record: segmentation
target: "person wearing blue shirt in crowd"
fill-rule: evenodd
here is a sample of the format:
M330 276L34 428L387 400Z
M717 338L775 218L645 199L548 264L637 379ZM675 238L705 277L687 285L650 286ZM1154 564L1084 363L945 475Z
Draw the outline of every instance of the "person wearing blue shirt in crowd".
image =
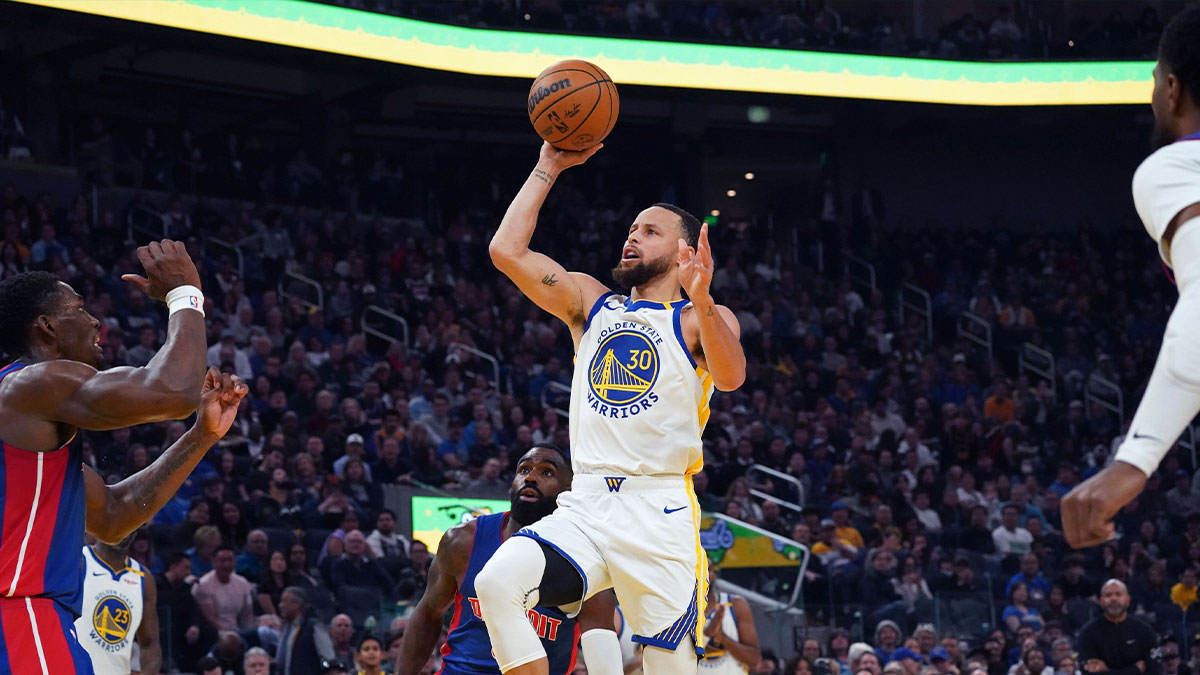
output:
M1039 561L1036 555L1026 554L1020 558L1020 570L1008 581L1005 591L1005 596L1011 596L1014 585L1018 583L1024 583L1027 588L1029 602L1034 605L1041 605L1050 590L1050 583L1039 570Z
M1014 634L1021 625L1030 625L1037 631L1041 630L1043 621L1038 610L1028 605L1029 597L1028 587L1024 582L1018 581L1010 587L1008 594L1009 603L1002 613L1002 620Z

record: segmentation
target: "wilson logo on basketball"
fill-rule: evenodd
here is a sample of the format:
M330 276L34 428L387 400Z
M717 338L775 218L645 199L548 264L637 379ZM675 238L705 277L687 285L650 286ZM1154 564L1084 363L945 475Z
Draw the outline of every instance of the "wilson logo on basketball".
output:
M528 106L528 112L532 114L536 106L549 95L572 86L569 78L565 78L548 85L539 86L529 97Z

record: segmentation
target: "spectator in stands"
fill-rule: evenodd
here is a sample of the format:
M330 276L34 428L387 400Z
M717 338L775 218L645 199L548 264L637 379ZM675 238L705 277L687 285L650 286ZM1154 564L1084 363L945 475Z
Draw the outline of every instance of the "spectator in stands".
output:
M329 635L331 639L334 659L347 663L353 662L354 649L352 643L354 628L351 618L345 614L338 614L331 619L329 629Z
M280 594L279 613L283 624L278 648L275 655L276 671L279 675L315 675L320 673L320 661L335 659L332 639L326 627L318 622L313 616L304 590L297 587L288 587Z
M1161 669L1159 663L1152 653L1157 647L1157 638L1152 628L1136 617L1127 615L1130 600L1125 584L1115 579L1108 579L1101 588L1101 605L1105 613L1083 626L1079 634L1078 645L1079 659L1085 672L1110 672L1134 668L1149 675L1157 675Z
M1027 586L1023 581L1017 580L1009 586L1007 594L1008 604L1003 611L1001 618L1012 633L1016 633L1021 626L1029 626L1038 632L1043 626L1043 621L1039 612L1028 604L1029 595Z
M192 539L194 545L186 551L190 558L193 573L204 575L213 569L213 556L222 544L222 537L216 526L206 525L196 529ZM203 508L207 510L207 505Z
M389 509L382 509L376 519L376 527L367 538L366 542L371 551L372 557L407 557L411 544L407 537L395 532L396 516L394 512Z
M331 570L331 581L335 594L345 588L359 588L368 589L377 593L382 597L390 597L395 587L395 582L381 565L370 554L371 549L367 547L366 540L361 531L354 529L345 534L345 553L333 563Z
M268 567L268 559L270 555L268 536L264 530L257 529L249 532L247 536L245 549L236 557L236 571L250 583L257 584L261 582Z
M1012 587L1017 583L1025 583L1027 590L1027 601L1034 606L1041 606L1050 590L1050 583L1042 574L1039 569L1040 562L1035 554L1025 554L1020 557L1020 570L1008 582L1005 589L1005 596L1011 595Z
M1002 524L991 532L996 552L1002 555L1009 556L1023 555L1029 551L1034 539L1027 529L1018 525L1020 516L1018 507L1011 503L1002 507Z
M899 647L903 635L896 621L886 619L879 622L875 629L874 636L875 652L880 662L885 665L894 660L893 654Z
M271 667L271 659L269 654L261 647L255 647L246 651L243 662L242 671L245 675L269 675Z
M232 547L222 546L216 550L213 559L213 569L201 577L193 589L193 593L202 614L208 623L219 631L236 631L253 626L252 595L252 585L243 577L235 572L235 555Z

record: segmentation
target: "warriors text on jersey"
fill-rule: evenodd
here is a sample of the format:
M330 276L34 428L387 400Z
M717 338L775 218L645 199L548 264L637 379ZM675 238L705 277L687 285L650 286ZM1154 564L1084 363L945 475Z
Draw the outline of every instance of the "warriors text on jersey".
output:
M440 675L500 675L500 670L492 654L492 648L484 621L480 618L478 598L475 589L475 577L501 544L501 534L505 520L509 516L506 512L481 516L475 520L475 534L466 572L454 602L454 613L446 642L442 650L443 665ZM550 675L569 675L574 669L579 638L579 625L556 608L537 607L529 612L529 619L537 633L548 656Z
M115 570L99 559L91 547L83 547L84 575L82 612L75 624L78 639L91 657L96 675L125 674L130 673L132 649L144 608L144 579L145 571L137 561L130 559L126 567Z
M697 365L683 340L681 313L689 303L685 299L669 303L630 299L610 293L599 298L591 310L577 352L570 407L570 443L575 474L680 475L694 473L702 468L701 433L709 415L709 402L713 389L712 377Z

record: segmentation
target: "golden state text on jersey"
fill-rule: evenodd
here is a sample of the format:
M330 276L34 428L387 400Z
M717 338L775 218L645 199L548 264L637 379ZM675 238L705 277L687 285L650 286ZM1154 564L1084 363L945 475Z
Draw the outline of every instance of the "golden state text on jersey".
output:
M659 347L666 341L653 326L627 321L620 321L613 325L606 327L595 336L597 346L588 367L588 407L600 415L615 419L624 419L648 409L660 400L654 389L660 370Z

